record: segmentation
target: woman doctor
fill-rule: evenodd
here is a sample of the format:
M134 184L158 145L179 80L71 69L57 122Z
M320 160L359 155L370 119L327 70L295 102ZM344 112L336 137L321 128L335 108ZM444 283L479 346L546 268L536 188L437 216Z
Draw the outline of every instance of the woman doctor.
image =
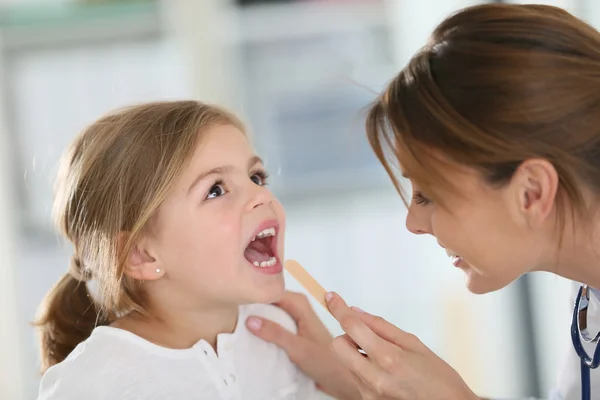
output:
M434 31L429 42L390 83L369 110L366 133L375 152L400 192L399 174L409 178L413 187L406 224L411 233L433 235L453 258L453 263L466 274L468 290L480 294L499 290L529 271L547 271L600 289L600 87L600 33L561 9L539 5L486 4L465 9L443 21ZM303 296L288 292L280 304L300 325L296 336L267 321L251 318L246 323L258 336L282 347L306 374L315 379L324 391L340 399L463 400L478 399L458 374L416 338L382 319L349 307L336 293L328 296L329 309L347 334L333 340ZM573 349L563 368L564 372L552 399L581 399L579 359ZM600 398L600 374L592 369L592 398ZM587 320L599 319L596 309L590 309ZM356 351L357 345L364 349L368 358ZM591 307L600 300L591 294Z

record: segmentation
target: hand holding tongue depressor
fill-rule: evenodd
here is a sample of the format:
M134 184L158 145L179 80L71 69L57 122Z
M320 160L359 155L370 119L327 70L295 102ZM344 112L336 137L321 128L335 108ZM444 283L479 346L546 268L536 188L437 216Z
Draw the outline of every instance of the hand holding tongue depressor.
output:
M301 265L301 264L294 260L288 260L284 263L284 267L310 294L314 298L329 312L329 309L325 300L325 296L327 292ZM364 356L367 354L358 346L357 350Z

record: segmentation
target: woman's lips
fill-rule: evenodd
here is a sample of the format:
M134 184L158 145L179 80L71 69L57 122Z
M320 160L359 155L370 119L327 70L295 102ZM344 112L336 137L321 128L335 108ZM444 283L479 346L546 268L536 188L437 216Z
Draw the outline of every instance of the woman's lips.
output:
M448 249L444 249L446 250L446 254L450 257L452 263L455 267L459 267L464 262L462 257L456 253Z

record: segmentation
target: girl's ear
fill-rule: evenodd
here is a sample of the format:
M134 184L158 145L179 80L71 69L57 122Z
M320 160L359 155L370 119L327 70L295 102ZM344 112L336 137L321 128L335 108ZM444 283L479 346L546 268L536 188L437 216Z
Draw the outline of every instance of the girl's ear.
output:
M144 281L156 280L162 278L165 273L159 262L158 257L154 255L149 240L142 236L135 241L126 256L126 260L124 268L124 274L129 277L137 280ZM119 249L125 252L125 245L129 235L126 233L122 233L119 238Z

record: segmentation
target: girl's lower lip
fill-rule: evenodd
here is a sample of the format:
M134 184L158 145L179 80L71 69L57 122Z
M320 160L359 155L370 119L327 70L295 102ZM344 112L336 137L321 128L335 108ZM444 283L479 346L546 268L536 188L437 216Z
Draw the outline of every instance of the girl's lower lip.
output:
M276 263L274 265L265 267L258 267L248 262L252 268L258 272L263 273L269 275L273 275L281 273L283 271L283 267L282 264L279 259L278 259Z

